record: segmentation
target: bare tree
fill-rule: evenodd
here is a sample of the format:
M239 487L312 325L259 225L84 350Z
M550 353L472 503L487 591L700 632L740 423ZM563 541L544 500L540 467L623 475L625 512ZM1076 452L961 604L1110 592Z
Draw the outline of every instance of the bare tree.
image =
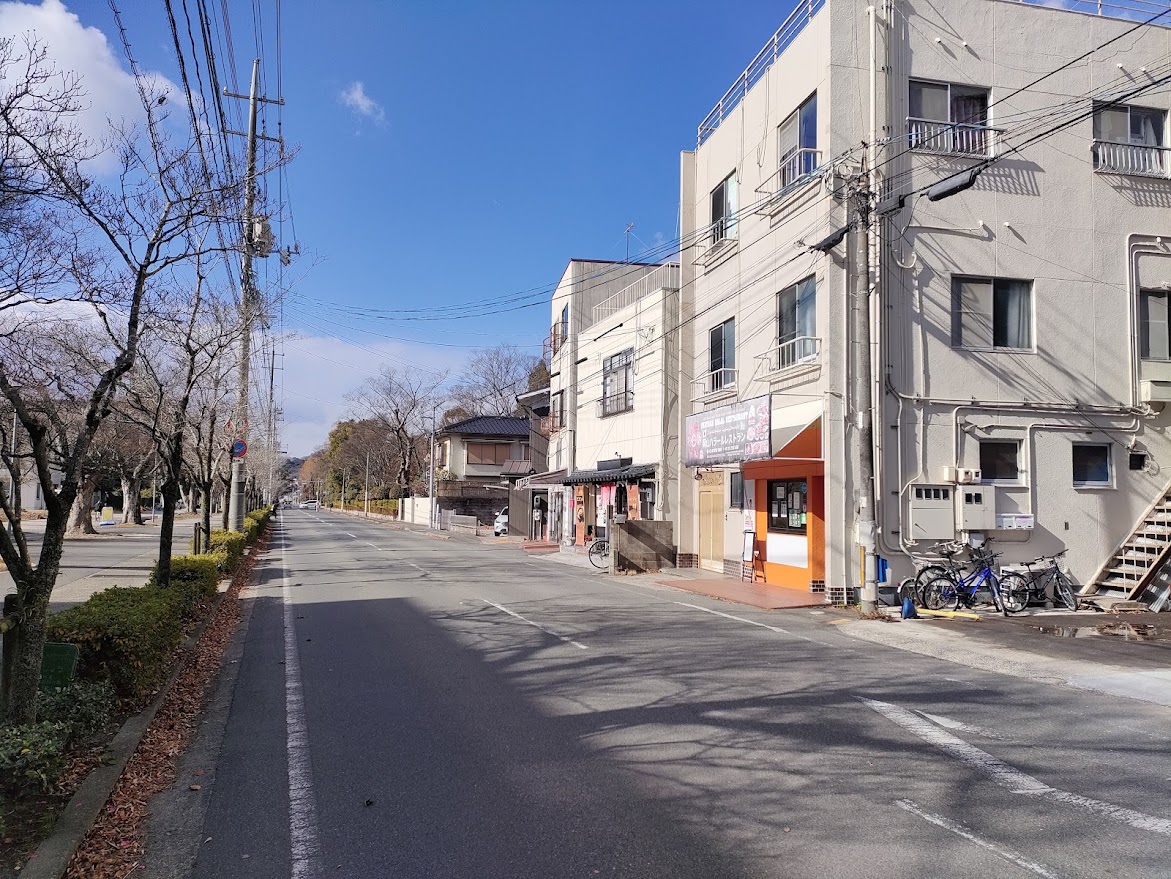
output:
M429 419L433 417L441 401L440 388L447 378L443 375L412 368L397 369L385 365L379 374L367 380L366 385L349 397L358 413L372 420L383 430L394 465L394 483L403 492L407 491L421 471L426 437L430 429Z
M152 438L163 479L161 491L163 502L155 583L164 587L169 585L175 519L185 471L190 403L197 387L208 372L214 372L228 357L239 337L239 330L234 311L224 299L216 297L208 285L198 247L192 246L195 253L193 287L185 291L182 279L175 279L169 297L152 313L149 330L143 341L143 353L126 383L126 413Z
M54 72L37 46L0 37L0 155L15 158L0 165L2 191L13 177L18 195L5 208L35 233L58 243L28 256L28 269L5 275L0 326L0 391L19 420L48 512L39 554L34 561L17 512L5 497L0 503L12 533L0 529L0 554L15 582L22 623L14 630L16 645L6 717L17 724L34 720L49 599L58 574L69 511L77 495L95 436L112 410L119 384L138 359L144 319L158 302L157 279L171 268L191 261L211 226L230 214L238 184L212 184L192 142L175 143L163 132L156 99L139 80L145 123L111 130L109 148L118 158L118 172L108 183L90 176L86 162L98 149L81 138L74 121L81 104L78 82Z
M202 528L205 534L211 532L211 514L217 486L229 478L228 463L228 450L232 439L229 424L234 401L233 377L235 364L228 358L220 358L212 362L193 391L188 411L189 424L188 437L189 451L187 455L192 480L199 493ZM228 506L224 503L224 515Z
M540 358L525 353L515 346L499 345L494 347L478 350L468 361L452 391L452 398L456 406L472 415L511 415L517 412L516 395L529 389L529 378Z

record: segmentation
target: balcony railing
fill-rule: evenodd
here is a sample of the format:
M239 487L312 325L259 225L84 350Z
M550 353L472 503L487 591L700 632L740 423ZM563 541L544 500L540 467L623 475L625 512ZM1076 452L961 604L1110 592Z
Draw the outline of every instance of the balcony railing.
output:
M566 334L562 323L559 321L552 325L548 339L548 345L551 356L555 356L566 341Z
M642 276L641 278L595 306L593 312L594 324L612 315L658 289L668 289L677 290L680 285L680 266L674 263L668 263L660 266Z
M615 394L604 396L597 401L597 416L605 417L633 410L634 391L626 391Z
M1171 149L1157 146L1126 144L1104 141L1094 141L1091 146L1095 171L1106 173L1165 178L1169 176L1168 170L1171 165L1168 155Z
M993 156L998 130L982 124L952 123L943 121L908 118L908 140L911 149L924 152L981 157Z
M549 437L564 427L563 416L557 412L549 415L543 416L537 419L536 428L538 433L545 437Z
M743 99L754 84L758 82L815 15L824 5L825 0L798 0L798 4L766 44L701 123L698 130L698 145L702 145Z
M696 399L700 399L717 394L734 394L737 388L738 370L731 368L721 368L704 374L692 381Z
M781 372L796 366L818 363L820 356L821 339L817 337L800 336L775 345L756 358L764 363L764 372L769 373Z

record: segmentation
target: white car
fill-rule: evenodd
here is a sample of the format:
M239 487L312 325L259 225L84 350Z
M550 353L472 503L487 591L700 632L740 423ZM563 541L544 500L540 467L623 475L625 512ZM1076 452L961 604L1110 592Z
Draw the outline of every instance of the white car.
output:
M508 532L508 510L504 508L496 517L494 523L494 536L505 536Z
M302 501L299 505L299 509L312 510L317 510L319 507L319 502L315 499L309 499L311 500Z

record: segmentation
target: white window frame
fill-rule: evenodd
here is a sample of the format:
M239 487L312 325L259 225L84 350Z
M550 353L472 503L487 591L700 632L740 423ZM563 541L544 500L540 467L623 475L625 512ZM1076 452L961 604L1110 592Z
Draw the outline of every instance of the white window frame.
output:
M988 439L978 441L981 448L980 466L982 479L980 484L1004 486L1019 486L1024 485L1024 475L1025 471L1021 461L1022 441L1014 439ZM1016 446L1016 463L1017 475L1014 479L994 478L989 475L983 465L982 446L991 444L1010 445Z
M951 346L957 350L1024 353L1036 353L1036 284L1032 279L953 274L951 278ZM1028 285L1029 346L996 346L995 303L998 283L1019 283ZM988 328L988 344L972 344L964 339L962 314L966 313L959 284L985 284L989 285L987 318Z
M1116 471L1114 461L1113 444L1108 442L1073 442L1071 446L1071 480L1074 487L1092 489L1114 488ZM1078 448L1104 448L1106 452L1107 477L1105 481L1079 481L1075 477L1073 456Z
M1139 336L1138 340L1140 358L1145 361L1166 362L1171 361L1171 291L1159 289L1140 289L1139 294ZM1159 355L1152 355L1149 329L1151 325L1149 299L1152 295L1163 300L1162 315L1163 332L1165 344L1164 349ZM1144 346L1147 353L1143 354Z
M733 171L722 180L711 192L709 199L709 205L711 216L711 240L714 245L726 240L730 241L735 240L737 236L738 189L737 172ZM716 194L722 191L722 214L717 216L715 210Z

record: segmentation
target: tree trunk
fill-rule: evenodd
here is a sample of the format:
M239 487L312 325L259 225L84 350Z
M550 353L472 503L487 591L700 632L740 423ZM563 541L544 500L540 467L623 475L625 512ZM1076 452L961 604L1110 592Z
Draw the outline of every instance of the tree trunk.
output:
M122 497L121 524L130 524L133 520L133 508L135 504L135 500L132 496L132 480L123 474L120 478Z
M134 477L131 483L133 496L132 509L132 523L136 525L144 525L141 501L142 477Z
M76 496L70 512L67 533L72 534L97 534L93 524L93 503L97 480L91 476L84 476L79 484Z
M205 547L211 528L211 505L213 488L212 483L205 483L200 486L201 504L201 518Z
M221 530L228 530L229 524L229 502L228 491L230 490L225 484L221 498L221 522L220 526Z
M177 479L167 479L162 488L163 508L159 541L159 552L156 571L155 584L160 587L165 588L170 585L171 563L173 547L173 534L177 503L181 493L181 487Z

